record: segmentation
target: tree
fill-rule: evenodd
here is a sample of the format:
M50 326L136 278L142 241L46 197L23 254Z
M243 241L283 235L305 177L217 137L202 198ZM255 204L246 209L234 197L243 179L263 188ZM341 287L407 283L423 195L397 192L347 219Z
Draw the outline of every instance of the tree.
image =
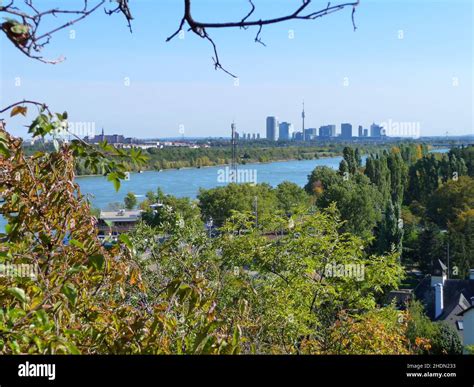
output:
M346 160L344 159L340 161L339 167L339 171L340 175L344 177L348 175L350 172L349 166Z
M201 189L198 195L199 206L204 220L212 218L216 226L221 226L231 216L234 211L241 212L257 213L258 219L260 224L271 218L273 214L277 211L278 203L275 191L269 184L259 184L255 185L249 184L240 184L232 183L225 186L207 190Z
M28 268L28 275L21 274L4 277L0 286L1 309L0 318L0 353L134 353L221 352L226 344L215 327L212 315L212 293L208 293L204 282L191 282L186 284L177 278L155 303L149 303L144 296L147 284L142 281L140 271L133 258L133 247L126 235L121 237L121 243L108 251L100 244L89 204L74 181L73 151L65 144L57 152L39 154L32 158L24 157L21 141L10 136L4 131L0 131L2 182L0 192L4 201L1 209L8 222L5 234L0 235L0 258L4 264L14 268L25 264ZM195 329L184 334L180 332L177 322L180 318ZM203 337L210 346L200 346Z
M465 278L469 274L469 270L474 266L474 208L469 209L469 210L459 213L455 220L449 224L448 231L448 235L450 243L450 254L452 263L451 267L457 267L457 270L453 274L460 278Z
M382 196L375 186L371 184L367 177L361 174L359 174L346 181L341 180L340 182L328 186L322 195L316 200L316 204L322 208L328 208L333 202L337 206L342 218L346 222L343 227L344 231L368 238L373 237L373 230L377 223L381 218L383 205Z
M290 215L294 213L298 208L306 206L309 202L308 196L304 189L292 182L285 181L276 186L276 197L278 201L278 206L285 214Z
M361 155L358 147L357 149L356 147L355 151L355 155L356 167L358 168L362 167L362 160Z
M441 227L446 228L449 222L454 221L459 214L472 208L474 208L474 179L467 176L462 176L456 180L451 180L437 189L427 200L427 214L430 219Z
M398 151L392 150L387 158L387 165L390 172L390 182L391 200L394 205L402 206L404 190L406 184L408 171L406 165Z
M132 192L130 192L125 196L124 201L125 208L129 210L133 210L136 206L138 202L136 197L134 193Z
M458 355L462 354L462 345L458 334L453 327L443 322L439 324L437 333L433 339L433 346L432 353L440 355Z
M343 152L343 160L347 165L348 172L352 175L356 173L358 166L358 160L355 153L354 149L351 147L344 147Z
M418 300L412 300L408 306L408 313L407 330L406 334L411 346L417 354L427 354L431 353L432 346L432 342L438 334L438 328L437 324L431 321L425 314L423 305Z
M445 238L438 227L434 224L430 223L426 223L418 239L418 243L416 249L418 253L415 261L418 262L420 269L425 273L432 273L434 263L439 259L446 263L444 257L446 257L446 250L447 246Z
M319 196L329 187L342 181L341 177L336 171L331 168L324 166L316 167L308 177L308 182L305 186L305 189L308 194L313 195Z
M401 252L402 250L403 229L400 225L399 221L401 218L400 208L396 205L394 206L389 200L386 205L382 220L378 225L376 243L378 252L383 253L394 249Z
M388 167L387 154L376 154L375 156L371 155L367 158L366 165L365 174L369 179L378 189L382 196L384 202L390 199L391 189L391 182L390 171Z
M220 285L224 293L219 299L226 305L233 305L239 300L248 300L244 322L242 313L233 307L224 313L242 326L242 337L256 353L332 353L339 338L331 338L326 334L341 313L350 311L361 315L366 311L375 309L377 295L396 286L403 275L396 253L383 256L369 255L365 249L367 241L350 234L341 234L342 223L339 219L334 205L326 211L309 214L305 213L295 214L289 223L285 216L275 220L276 228L284 228L277 238L270 238L255 228L252 215L246 214L234 214L221 229L222 234L216 241L222 260L220 264L227 274L221 278ZM346 338L350 341L353 336L349 333Z
M409 176L406 194L406 204L414 200L425 204L427 200L431 195L439 186L439 170L438 161L432 153L431 155L422 157L414 164L409 169L408 176Z
M321 353L342 354L367 354L390 355L411 354L412 350L409 345L406 335L406 313L388 307L383 309L376 309L359 316L342 315L330 329L331 341L331 347L329 351L324 351Z

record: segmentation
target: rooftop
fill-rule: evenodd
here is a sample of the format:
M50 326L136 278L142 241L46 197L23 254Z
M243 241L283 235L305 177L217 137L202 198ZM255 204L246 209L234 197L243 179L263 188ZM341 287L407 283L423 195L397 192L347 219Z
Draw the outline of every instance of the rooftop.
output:
M134 222L138 220L141 214L141 210L118 210L114 211L101 211L99 219L106 221L111 221L130 222Z

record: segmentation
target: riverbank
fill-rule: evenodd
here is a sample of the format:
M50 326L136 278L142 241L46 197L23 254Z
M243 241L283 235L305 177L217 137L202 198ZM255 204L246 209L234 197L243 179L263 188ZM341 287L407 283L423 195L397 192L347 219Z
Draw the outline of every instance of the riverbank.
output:
M266 161L251 161L244 163L237 164L237 168L249 165L263 165L282 162L303 161L308 161L324 159L332 158L337 157L342 157L342 152L335 152L331 154L324 153L320 156L313 158L302 159L296 158L281 159L277 159ZM192 170L196 170L200 169L222 167L229 166L231 163L220 163L222 164L217 164L201 166L195 166L175 168L164 168L159 170L155 169L145 169L140 172L136 171L131 171L131 173L137 174L142 172L143 173L155 172L158 173L165 171ZM102 177L102 174L83 174L79 175L76 175L76 178L91 177Z

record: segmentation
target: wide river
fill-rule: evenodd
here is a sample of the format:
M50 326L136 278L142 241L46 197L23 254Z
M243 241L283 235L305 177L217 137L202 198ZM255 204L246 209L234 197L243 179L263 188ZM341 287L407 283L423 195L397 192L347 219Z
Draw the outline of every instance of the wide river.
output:
M88 176L75 178L83 194L89 194L93 207L104 208L111 202L122 202L124 197L129 191L137 195L139 202L148 191L155 191L159 187L167 194L171 194L178 197L185 197L196 198L200 188L208 189L226 185L227 181L222 181L223 176L225 179L226 166L215 166L217 167L193 168L176 170L172 169L159 172L155 171L146 171L142 173L130 173L130 180L122 182L120 190L116 192L112 184L105 177L97 176ZM309 175L316 166L326 166L337 169L342 157L332 157L315 160L297 160L267 163L239 165L238 169L245 179L244 171L252 179L256 178L256 183L266 183L275 186L284 181L291 181L303 187L306 183Z
M116 192L112 183L102 176L91 176L77 177L76 181L79 185L83 194L88 194L92 205L97 208L105 209L109 203L122 202L125 195L129 192L134 192L140 202L148 191L155 191L159 187L167 194L171 194L180 197L196 198L200 188L208 189L228 184L219 178L226 167L222 166L213 167L183 169L177 170L149 171L141 173L131 173L129 181L123 181L120 190ZM296 160L256 164L239 165L239 170L246 170L250 172L253 179L256 175L256 183L266 183L275 186L284 181L291 181L303 187L306 183L309 175L316 166L327 166L337 170L342 157L332 157L315 160ZM4 229L5 221L0 216L0 232ZM447 152L449 149L438 149L433 152ZM367 157L363 156L363 165Z

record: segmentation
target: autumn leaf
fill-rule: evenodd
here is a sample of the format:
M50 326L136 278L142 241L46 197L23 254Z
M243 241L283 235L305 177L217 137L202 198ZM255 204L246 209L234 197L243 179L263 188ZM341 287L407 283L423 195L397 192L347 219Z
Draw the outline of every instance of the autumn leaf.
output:
M27 107L21 106L17 106L13 108L10 115L12 117L17 115L20 114L24 116L26 116L27 111Z

